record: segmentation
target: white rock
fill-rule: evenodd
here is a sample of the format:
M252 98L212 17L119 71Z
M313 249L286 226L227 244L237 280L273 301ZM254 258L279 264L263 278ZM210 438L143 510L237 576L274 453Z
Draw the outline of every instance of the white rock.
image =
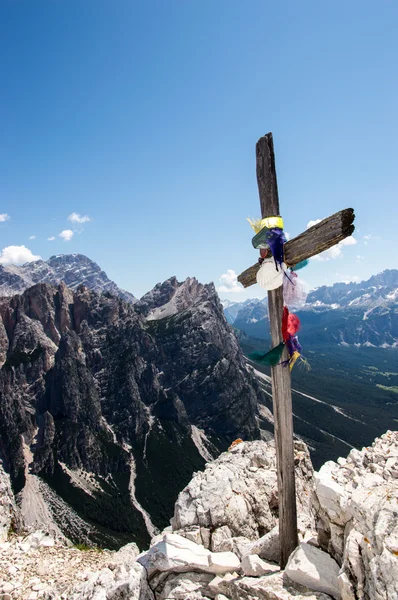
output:
M260 577L261 578L244 577L235 581L230 584L230 589L226 596L232 600L330 600L330 596L320 592L312 591L308 588L295 583L290 580L282 573L277 573L272 575Z
M226 573L223 577L217 576L212 579L208 585L209 590L212 594L223 593L227 593L230 588L231 582L239 579L239 575L236 573Z
M183 600L207 597L207 593L211 593L208 587L208 585L212 578L212 574L202 573L180 573L176 574L171 574L159 585L155 588L156 596L156 600L170 600L168 599Z
M258 530L269 532L277 523L277 478L275 448L274 442L253 441L239 444L230 451L222 454L218 459L208 464L203 472L196 473L186 488L180 493L176 503L172 521L173 531L185 529L194 525L214 529L228 526L232 537L244 537L253 541L258 538ZM311 500L314 485L313 478L313 471L306 446L300 442L296 442L296 476L298 507L299 513L308 514L308 519L314 526L313 511Z
M211 549L213 552L226 551L231 551L233 547L232 539L232 534L230 529L227 525L216 528L211 535Z
M196 544L177 534L167 534L163 536L163 541L156 544L147 552L140 555L136 560L144 566L149 577L153 575L157 572L179 572L200 571L210 573L224 573L236 570L240 565L238 557L230 552L212 553L201 545Z
M14 585L8 582L7 582L3 584L2 588L2 592L8 593L13 591L15 587Z
M295 582L320 592L326 593L337 599L341 599L341 596L338 584L339 566L328 554L313 546L303 543L290 555L285 570L286 575Z
M209 557L209 564L211 573L221 573L232 572L240 568L240 560L234 553L230 552L222 552L214 553L210 552Z
M341 595L341 600L356 600L355 592L348 576L345 572L339 574L338 579L338 584Z
M274 564L263 561L258 555L254 554L243 557L241 565L242 570L244 575L248 576L259 577L268 574L276 572L280 570L279 566Z
M270 531L251 545L249 554L257 554L262 558L268 561L279 562L280 554L279 531L279 526L277 525Z
M337 560L342 562L344 577L339 578L340 585L345 584L345 592L349 598L351 584L358 599L366 596L374 600L387 600L398 597L398 481L393 473L398 455L398 432L389 431L374 441L371 447L351 452L345 464L342 460L337 464L330 462L323 466L315 476L321 515L325 530L330 532L330 546ZM323 538L322 546L327 548L327 541ZM346 526L342 537L342 527L345 521ZM338 509L343 509L339 516Z
M88 581L76 585L71 592L67 595L68 600L106 600L111 597L113 600L120 600L127 598L130 600L154 600L154 596L148 585L145 569L140 565L135 562L129 565L128 571L122 561L119 566L113 573L109 568L105 568L98 572L90 575ZM125 552L128 554L135 551L130 548Z
M314 473L316 492L321 507L327 514L331 522L343 526L349 521L350 515L346 510L349 497L344 488L335 478L333 472L337 465L331 461L327 461L321 468L318 473Z

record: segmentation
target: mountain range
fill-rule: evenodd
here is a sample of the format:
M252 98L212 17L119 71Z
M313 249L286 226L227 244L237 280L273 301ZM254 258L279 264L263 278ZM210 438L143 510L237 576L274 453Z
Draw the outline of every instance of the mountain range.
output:
M133 305L107 292L98 294L81 285L71 291L62 281L59 285L37 284L19 295L0 298L0 453L28 523L34 524L44 520L48 526L62 531L75 541L90 541L115 547L132 538L144 546L156 529L167 525L179 490L188 482L193 473L237 438L256 439L261 437L258 403L266 400L256 378L248 368L236 338L226 321L214 285L201 285L193 277L181 283L172 277Z
M119 288L94 261L81 254L51 256L47 261L40 260L27 263L21 266L8 265L6 266L0 265L0 296L10 296L19 293L38 283L45 283L56 285L62 281L71 289L75 289L81 284L99 293L108 292L118 296L129 303L136 300L133 294Z
M296 311L302 323L301 337L305 342L360 346L393 347L398 345L398 270L386 270L361 283L336 283L332 286L323 286L310 292L307 297L306 304ZM268 318L267 303L266 299L250 299L240 303L233 303L229 301L223 301L224 311L228 322L251 337L268 338Z
M237 438L270 440L273 430L270 372L244 358L254 348L264 348L264 339L250 337L244 329L232 329L226 319L264 330L266 305L262 300L223 308L213 284L202 285L193 277L180 282L172 276L139 299L117 287L97 265L82 255L66 255L32 263L30 267L5 267L0 272L0 408L0 457L12 480L13 489L28 525L42 525L75 541L117 547L133 538L142 548L156 531L167 525L178 493L193 474ZM397 420L395 349L357 346L353 352L336 343L332 354L327 345L309 340L306 351L313 368L310 377L296 368L293 375L294 434L308 443L315 466L343 454L352 446L363 447ZM344 287L345 295L322 287L299 315L311 315L315 331L323 317L348 309L341 299L351 295L362 318L372 303L385 304L390 312L396 272L378 275L374 297L366 301L369 285ZM56 278L55 284L39 282L30 287L31 278ZM234 318L227 312L229 308L236 311Z

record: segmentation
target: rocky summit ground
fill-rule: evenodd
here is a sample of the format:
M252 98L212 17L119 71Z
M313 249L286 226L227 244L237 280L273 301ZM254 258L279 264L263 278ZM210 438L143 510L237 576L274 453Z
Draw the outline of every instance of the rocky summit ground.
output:
M78 581L83 581L87 578L89 573L109 566L111 561L112 553L108 551L99 551L95 549L88 549L84 551L77 548L65 546L42 532L35 532L27 536L10 535L7 541L0 544L0 589L3 593L2 600L9 600L13 598L21 598L27 600L34 600L38 598L53 597L68 598L69 592Z
M278 507L275 449L274 443L260 441L239 443L197 472L178 497L170 527L152 538L150 548L140 553L135 544L129 544L116 551L81 550L38 530L27 535L7 534L10 529L21 527L7 476L0 468L0 599L51 600L321 600L395 600L398 596L398 432L389 431L370 446L351 453L336 463L329 461L317 472L313 471L307 448L302 442L295 443L295 462L300 544L292 554L285 569L281 571L279 566Z

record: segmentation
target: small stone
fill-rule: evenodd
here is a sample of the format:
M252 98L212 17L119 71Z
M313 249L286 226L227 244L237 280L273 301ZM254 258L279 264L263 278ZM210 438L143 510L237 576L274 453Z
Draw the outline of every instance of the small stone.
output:
M9 582L7 582L3 584L2 591L6 593L8 592L12 592L15 588L15 586Z
M243 557L241 565L242 570L244 575L247 576L260 577L264 575L280 571L280 566L262 560L258 555L253 554Z

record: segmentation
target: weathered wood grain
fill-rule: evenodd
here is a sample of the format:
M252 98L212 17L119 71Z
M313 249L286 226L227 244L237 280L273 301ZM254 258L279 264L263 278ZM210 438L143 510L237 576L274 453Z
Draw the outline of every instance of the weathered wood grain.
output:
M347 208L332 215L326 218L319 223L313 226L295 238L287 242L284 247L284 256L286 265L291 267L302 261L318 254L332 247L344 239L352 234L355 228L353 224L355 217L353 208ZM260 265L257 263L238 275L238 280L245 288L256 283L256 275ZM261 188L265 189L264 184ZM270 188L270 193L273 193Z
M290 373L289 368L278 365L271 368L273 404L278 480L279 514L280 562L281 570L285 567L289 556L298 544L294 462L293 431L292 404ZM272 133L270 133L258 140L256 147L256 167L262 217L274 216L279 214L279 203ZM282 340L283 286L268 293L268 304L272 346L278 345ZM288 360L287 350L285 347L282 360Z

